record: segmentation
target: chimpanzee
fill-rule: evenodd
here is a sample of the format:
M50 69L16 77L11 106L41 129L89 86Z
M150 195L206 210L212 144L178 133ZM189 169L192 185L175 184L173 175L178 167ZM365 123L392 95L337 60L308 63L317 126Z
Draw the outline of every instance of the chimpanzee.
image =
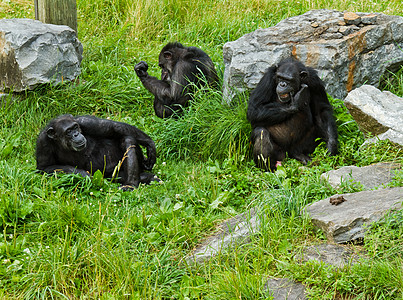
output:
M164 46L159 55L159 66L161 69L161 81L147 73L148 67L146 62L142 61L136 64L134 68L144 87L155 96L154 103L154 109L157 116L161 118L171 117L176 112L181 111L183 107L187 106L195 87L199 87L205 83L207 83L213 87L218 85L218 77L213 63L209 56L203 51L196 47L186 47L177 41Z
M154 141L146 134L134 126L128 124L105 119L101 119L93 116L80 116L74 117L67 113L51 120L47 126L42 130L37 139L36 153L37 169L50 174L54 172L60 171L88 176L98 170L104 173L104 177L115 178L122 184L121 190L130 190L142 183L148 184L152 181L160 181L153 173L143 171L151 171L156 161L156 149ZM145 147L147 154L146 159L140 146Z
M247 117L253 127L252 138L254 146L253 152L255 164L261 169L275 171L277 162L284 159L287 153L290 158L294 158L305 164L311 160L309 156L319 143L318 137L326 141L329 155L336 155L338 151L338 136L332 107L328 100L324 85L314 69L305 66L299 61L291 57L282 61L278 65L270 67L250 95L247 112Z

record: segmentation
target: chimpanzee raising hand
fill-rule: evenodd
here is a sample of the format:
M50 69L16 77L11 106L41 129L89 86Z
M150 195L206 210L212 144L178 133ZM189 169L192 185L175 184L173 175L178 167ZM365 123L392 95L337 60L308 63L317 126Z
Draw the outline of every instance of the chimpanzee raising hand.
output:
M161 81L155 77L151 76L147 73L148 67L147 63L143 61L139 62L134 68L144 87L155 96L154 103L154 109L157 116L161 118L169 117L175 112L179 112L182 108L187 106L193 92L193 84L198 87L207 82L210 85L214 86L218 84L218 77L213 63L209 56L203 51L196 47L186 47L178 42L173 43L168 43L161 51L159 57L159 66L161 69Z

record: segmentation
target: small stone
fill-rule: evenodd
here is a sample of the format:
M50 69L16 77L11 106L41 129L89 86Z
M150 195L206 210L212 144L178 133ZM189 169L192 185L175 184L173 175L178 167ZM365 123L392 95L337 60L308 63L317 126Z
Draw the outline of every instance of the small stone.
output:
M322 38L326 40L334 40L341 39L343 36L344 35L338 32L336 33L325 33L321 35L321 39Z
M329 202L333 205L338 205L346 201L346 199L341 195L334 195L336 196L331 196Z
M351 26L342 26L339 28L339 32L343 35L346 36L354 32L354 28Z
M372 25L376 24L377 19L377 15L373 14L369 14L371 15L366 15L362 17L361 18L361 22L366 25Z
M268 280L264 286L264 290L269 290L271 296L276 300L304 300L308 298L305 295L305 286L300 283L294 282L286 278L274 278Z
M344 13L344 20L346 24L351 25L358 25L361 21L361 17L358 15L352 12L348 12Z
M326 31L328 33L337 33L339 29L337 26L331 26L333 27L329 27Z
M310 25L314 28L320 27L319 26L319 24L315 22Z

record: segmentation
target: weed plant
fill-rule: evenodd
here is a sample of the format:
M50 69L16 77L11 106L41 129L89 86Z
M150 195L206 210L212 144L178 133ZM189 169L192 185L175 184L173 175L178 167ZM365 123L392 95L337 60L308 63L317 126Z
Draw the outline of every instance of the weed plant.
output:
M78 0L78 35L85 48L80 82L44 87L0 99L0 299L272 299L265 285L268 278L287 277L306 284L310 299L403 299L402 226L402 213L392 214L369 228L363 245L368 257L358 264L338 269L314 262L300 263L293 256L306 246L326 242L326 237L299 213L305 205L339 193L360 191L362 186L347 182L336 190L319 178L323 172L347 165L363 166L382 161L403 163L402 148L384 140L363 147L364 137L341 100L331 99L339 132L340 154L329 158L322 143L314 152L312 162L305 166L292 159L286 159L276 173L266 173L254 167L250 152L250 126L246 119L247 93L230 104L223 102L221 90L198 89L194 100L179 118L163 120L155 117L152 106L153 97L143 87L133 71L134 64L141 60L148 61L151 75L159 76L158 54L164 43L177 40L186 45L198 46L209 54L222 74L222 48L225 42L232 41L249 32L274 25L281 20L314 9L324 8L403 15L401 0L381 1L276 1L272 0L198 1L168 0L161 1L95 0ZM148 134L157 142L158 156L155 171L164 183L141 186L131 193L119 191L118 184L105 180L100 173L90 179L74 175L46 176L35 172L35 143L37 135L49 120L63 113L88 114L133 124ZM226 251L202 265L187 265L184 259L221 221L246 211L251 208L259 208L262 227L249 243ZM0 1L0 18L34 18L33 2L24 0ZM384 80L383 88L403 97L403 74L400 69ZM401 169L389 186L403 186Z

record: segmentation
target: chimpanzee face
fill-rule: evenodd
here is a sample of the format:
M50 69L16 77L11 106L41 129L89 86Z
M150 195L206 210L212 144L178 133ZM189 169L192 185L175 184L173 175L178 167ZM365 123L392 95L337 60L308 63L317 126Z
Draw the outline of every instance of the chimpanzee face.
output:
M78 123L74 120L72 116L64 116L57 119L55 123L50 126L47 131L47 136L54 141L59 144L62 148L66 150L77 151L81 151L86 147L87 141L84 135L81 133L81 129Z
M173 52L171 51L164 51L160 53L159 60L159 66L161 69L161 80L166 81L170 81L171 79L171 75L173 72L174 66L175 68L176 61L173 56Z
M295 64L287 63L282 65L277 69L276 76L276 91L278 96L278 100L282 103L286 103L290 102L295 94L299 91L301 83L301 79L305 77L308 74L304 71L299 72L298 68Z

